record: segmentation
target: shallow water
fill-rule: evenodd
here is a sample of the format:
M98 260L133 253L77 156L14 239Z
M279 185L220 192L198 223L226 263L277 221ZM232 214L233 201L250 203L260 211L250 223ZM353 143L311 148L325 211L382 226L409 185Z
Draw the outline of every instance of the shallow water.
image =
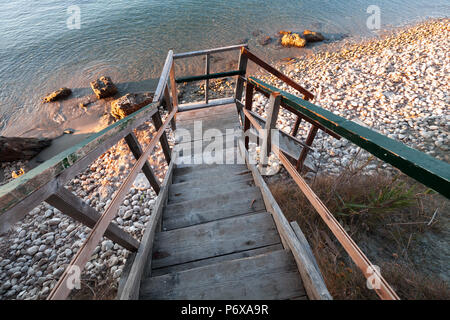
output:
M121 92L150 90L154 88L168 50L179 52L236 44L248 38L250 48L271 61L283 56L300 54L302 49L281 49L275 42L263 47L258 42L258 38L267 35L273 36L281 29L299 31L307 28L322 32L332 39L339 39L343 36L373 36L373 32L367 28L366 21L369 15L366 11L372 0L322 1L310 0L306 1L280 0L269 1L250 0L242 1L194 0L176 1L112 0L108 1L82 0L65 1L45 0L20 0L12 1L0 0L0 134L11 136L50 136L59 134L64 128L85 117L98 117L109 108L107 103L95 105L87 114L76 106L82 97L91 93L89 82L102 75L109 75L118 84ZM391 1L376 1L381 11L381 29L410 23L429 17L445 17L450 13L450 5L448 1L395 0ZM75 88L73 98L61 103L43 104L39 101L45 94L63 86ZM67 12L68 5L78 5L81 11L81 29L69 29L66 22L69 16ZM197 72L203 68L203 60L195 59L177 66L177 75ZM236 63L237 55L224 58L227 63ZM214 69L223 68L227 65L223 62Z

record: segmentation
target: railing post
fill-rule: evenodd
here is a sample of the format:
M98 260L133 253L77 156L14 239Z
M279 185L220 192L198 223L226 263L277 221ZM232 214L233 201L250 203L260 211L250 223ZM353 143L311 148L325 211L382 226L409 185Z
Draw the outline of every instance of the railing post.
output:
M210 55L208 52L206 55L205 70L205 74L208 75L209 75L210 71ZM207 78L205 81L205 103L208 104L209 100L209 81Z
M303 164L309 151L309 149L307 148L303 148L300 155L298 160L296 166L297 171L301 171L303 168ZM316 126L312 125L312 126L309 132L305 143L307 146L311 146L317 133L318 129Z
M278 116L280 106L281 98L281 94L277 92L273 92L270 96L269 100L269 104L267 112L267 118L266 123L263 134L263 140L261 148L260 159L262 165L265 166L268 164L268 158L270 154L271 150L271 130L276 128L276 124Z
M172 103L174 108L177 107L178 107L178 98L176 82L175 71L174 63L173 61L171 66L170 73L171 90L172 94Z
M247 66L248 59L246 55L244 53L244 47L242 47L239 59L239 63L238 70L242 72L241 76L238 76L236 84L235 93L235 98L237 101L241 101L242 97L244 81L241 77L245 77Z
M169 113L171 113L173 109L173 105L171 101L168 84L166 84L164 91L164 99L166 102L167 108ZM171 127L174 132L176 129L176 123L175 116L174 116L171 122Z
M171 160L171 156L170 147L168 143L167 136L165 132L161 135L160 141L163 152L166 160L168 164L169 164ZM162 126L163 125L161 117L158 111L152 117L153 123L155 127L156 131L158 131Z
M302 118L298 115L297 114L297 118L293 128L291 132L291 134L293 137L297 137L296 136L298 132L299 126L302 120Z
M254 91L254 86L251 84L247 82L246 87L246 94L245 109L249 111L251 111L252 107L252 103ZM244 116L244 125L245 143L245 147L247 151L249 147L249 136L248 136L250 128L250 121L248 117Z
M125 140L136 160L138 160L142 154L142 149L140 144L137 138L134 134L133 132L131 133L125 137ZM142 170L156 194L159 194L160 190L160 184L158 180L154 174L152 169L148 161L144 164Z

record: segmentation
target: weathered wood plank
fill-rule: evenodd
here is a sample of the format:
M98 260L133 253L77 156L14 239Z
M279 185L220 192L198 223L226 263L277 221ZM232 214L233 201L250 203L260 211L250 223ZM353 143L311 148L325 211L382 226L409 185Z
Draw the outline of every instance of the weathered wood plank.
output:
M152 270L152 277L155 277L171 273L182 271L214 264L221 262L226 261L244 258L251 257L262 254L283 249L281 244L276 244L255 249L243 251L231 254L219 256L211 258L195 261L183 264L166 267Z
M238 175L228 175L226 174L217 176L216 174L206 176L206 180L200 176L195 179L180 183L172 184L170 191L172 193L184 192L188 189L193 188L197 188L195 189L202 188L213 187L218 185L222 185L234 182L238 182L246 180L251 180L252 176L250 171L245 171L244 174Z
M267 119L266 124L263 131L263 139L260 156L262 165L266 165L268 162L268 158L270 154L271 150L272 133L272 129L276 129L276 122L277 122L280 105L281 97L279 93L275 93L270 96L268 109L267 112Z
M293 179L303 192L307 198L333 233L349 255L357 266L358 266L366 278L376 276L379 284L380 284L379 288L375 288L375 290L382 299L394 300L398 300L399 298L395 292L379 272L372 267L373 265L340 224L333 215L326 207L284 155L277 150L273 150L277 153L280 160ZM304 286L308 287L306 282Z
M305 98L310 100L314 98L314 95L310 92L294 81L256 56L247 49L243 48L241 52L249 59L266 70L267 71L275 76L301 93L305 96Z
M253 178L250 179L225 183L220 183L220 181L216 181L216 185L211 185L204 187L194 187L169 193L169 204L172 204L189 200L195 200L203 197L206 195L210 196L214 196L222 194L230 190L241 190L243 194L250 188L254 188Z
M168 164L171 162L171 152L167 137L165 130L160 137L160 142L163 153ZM158 130L163 126L161 125L163 125L160 113L158 112L152 116L153 123L157 131Z
M133 132L131 133L125 137L125 140L136 160L139 159L142 154L142 148L137 138L134 134ZM151 167L148 161L144 164L142 170L156 194L159 194L160 190L160 183L156 176L155 176Z
M372 154L397 168L407 175L440 193L450 199L450 164L439 160L419 151L409 147L402 143L389 138L377 132L353 122L300 98L269 85L255 78L249 78L248 81L252 83L257 87L269 93L274 92L280 92L282 96L282 101L306 116L318 122L328 129L343 137Z
M304 290L294 261L289 253L283 250L279 250L256 256L228 261L148 279L143 282L141 292L140 299L237 299L241 300L256 299L287 299L304 295Z
M117 192L112 201L95 225L84 244L80 248L72 260L51 292L47 299L51 300L66 299L71 290L66 284L74 267L75 267L82 271L84 267L89 260L92 253L114 217L117 213L119 207L134 181L137 175L144 165L146 160L154 148L170 122L177 109L175 108L171 114L169 114L164 124L158 131L149 144L146 150L135 164L125 180Z
M310 263L310 258L304 255L305 252L293 230L273 196L264 180L256 167L248 162L249 156L242 141L240 144L240 149L247 161L247 165L252 172L256 183L260 188L268 211L271 212L278 231L285 247L290 249L293 255L297 265L306 291L310 299L319 300L327 300L331 298L327 289L323 282L321 282L314 278L317 274L312 270L316 267ZM275 152L281 154L276 146L273 146Z
M219 106L226 105L228 105L234 102L234 98L221 98L217 99L214 99L209 101L207 104L203 102L198 102L186 103L179 106L179 113L183 112L201 109Z
M157 87L155 91L153 102L161 102L162 96L163 98L164 91L167 86L171 68L173 63L173 51L169 50L166 60L161 73Z
M198 110L196 109L179 113L177 116L177 124L181 123L188 120L196 120L200 119L205 120L214 118L218 118L224 115L228 116L235 115L235 110L236 106L235 106L234 102L230 102L231 103L216 106L209 108L205 108ZM195 101L191 104L184 104L187 105L197 104ZM229 99L231 100L231 98L226 98Z
M120 140L130 133L135 128L149 119L157 110L157 104L152 104L139 110L131 115L115 123L101 131L92 135L88 138L80 143L64 151L18 178L5 185L0 187L0 232L5 232L11 226L58 189L60 186L64 185L86 167Z
M163 216L163 230L170 230L208 222L240 215L265 211L265 206L260 191L256 188L246 194L239 197L228 199L224 201L223 196L219 197L210 197L204 198L195 203L195 201L180 203L187 206L185 210L182 206L176 207L168 207ZM219 198L217 202L213 202L218 198ZM193 206L188 206L193 204Z
M243 77L245 77L247 69L248 58L243 53L243 48L241 48L240 57L239 55L238 70L242 71L242 76L237 77L235 92L235 97L234 97L236 101L241 101L242 97L244 82Z
M169 186L170 188L173 172L173 162L169 166L162 186L162 190L158 197L154 207L152 215L146 225L146 229L142 239L141 244L135 257L123 288L118 296L120 300L126 300L137 299L139 295L140 285L145 269L147 263L151 263L151 254L153 246L154 237L159 220L160 221L164 206L167 201ZM148 277L150 274L146 274Z
M242 47L248 47L248 45L246 44L238 44L240 45L235 45L224 47L209 49L197 51L187 52L174 54L174 59L178 59L196 56L201 55L217 53L234 50L238 50Z
M169 114L170 113L173 111L173 105L170 96L169 87L167 84L164 90L164 99L166 103ZM175 115L172 120L171 125L172 130L175 131L176 129L176 115Z
M100 217L100 213L80 199L67 189L63 187L55 191L57 192L45 200L46 202L59 210L64 214L72 218L90 228L93 228ZM136 251L139 246L139 242L129 234L124 231L114 223L111 223L105 232L105 236L125 248L131 251Z
M255 214L242 216L226 219L174 230L162 232L156 234L153 254L152 267L159 268L193 261L255 248L276 244L280 242L278 234L271 215L266 213L257 213Z

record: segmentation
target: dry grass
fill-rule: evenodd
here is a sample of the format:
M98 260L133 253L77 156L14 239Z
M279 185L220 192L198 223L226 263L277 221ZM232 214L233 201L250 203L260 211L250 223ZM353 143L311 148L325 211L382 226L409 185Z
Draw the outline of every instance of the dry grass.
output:
M347 231L374 263L380 266L384 276L402 299L450 299L450 292L447 284L439 278L421 274L408 259L408 254L416 236L424 232L440 232L441 224L438 217L431 218L437 207L439 211L448 210L448 201L435 194L423 186L402 175L392 177L381 175L371 176L363 175L359 172L348 170L337 177L329 176L316 176L310 184L312 188ZM323 274L327 286L334 299L379 299L374 291L367 288L365 279L361 272L352 261L295 183L288 177L268 182L270 189L289 221L297 221L308 239ZM385 248L376 253L380 246ZM367 243L367 248L361 244Z

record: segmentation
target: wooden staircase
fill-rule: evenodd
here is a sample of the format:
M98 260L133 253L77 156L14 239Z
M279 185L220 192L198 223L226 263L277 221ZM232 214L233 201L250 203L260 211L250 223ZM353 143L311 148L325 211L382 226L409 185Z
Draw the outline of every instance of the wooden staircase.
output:
M140 299L284 299L307 298L297 266L291 252L284 249L272 215L267 212L260 188L256 186L251 172L245 164L178 164L173 170L172 182L168 190L167 202L162 213L161 231L155 234L152 254L149 258L140 285ZM232 129L240 126L235 104L180 113L177 119L177 128L189 130L192 134L189 141L178 142L178 146L195 141L193 121L202 121L201 137L210 128L218 129L225 133L227 129ZM224 140L223 157L232 154L236 160L239 155L236 142L232 148L226 148ZM176 146L178 162L183 158L182 150ZM192 159L199 154L192 151L188 159ZM211 141L196 141L203 146Z

